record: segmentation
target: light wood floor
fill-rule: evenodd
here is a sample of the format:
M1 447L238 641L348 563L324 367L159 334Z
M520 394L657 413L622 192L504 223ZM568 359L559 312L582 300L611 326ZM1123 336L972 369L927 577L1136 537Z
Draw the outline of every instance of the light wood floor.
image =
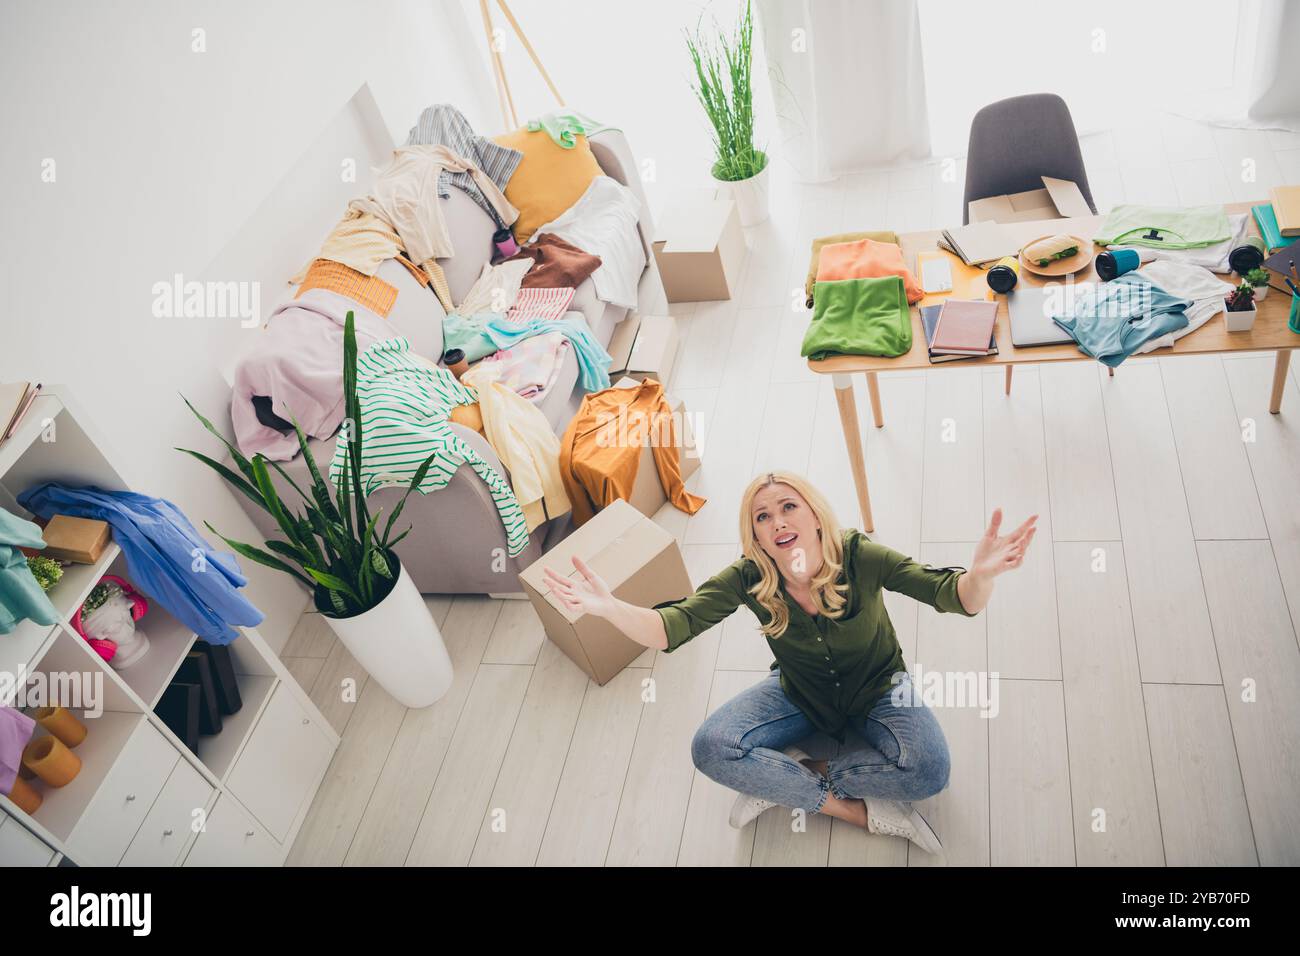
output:
M887 427L865 429L878 541L935 564L964 563L994 506L1003 506L1011 523L1038 512L1040 533L1023 568L1000 579L992 605L975 619L938 615L894 594L886 597L909 663L925 670L999 673L999 714L986 720L972 707L936 710L954 757L950 787L923 807L944 839L950 865L1300 864L1300 460L1300 395L1294 362L1280 416L1266 412L1272 356L1128 360L1111 379L1093 363L1018 369L1011 397L1003 396L1001 370L955 369L880 376ZM732 794L693 770L688 741L707 712L762 678L771 656L745 611L671 655L648 652L604 688L595 686L546 640L528 602L462 597L428 599L456 663L454 688L434 707L409 712L372 684L316 616L305 616L283 656L344 739L289 858L291 864L492 865L928 865L932 860L904 844L816 816L800 829L779 809L739 832L726 824ZM960 162L859 174L826 186L775 185L773 221L753 231L743 287L732 301L672 307L684 331L672 388L704 422L703 466L690 485L710 502L693 518L666 508L656 519L677 536L696 582L735 558L738 493L755 472L780 467L806 472L830 497L845 524L858 521L831 383L808 372L797 351L809 315L798 302L810 237L852 228L915 229L958 220L963 168ZM1150 127L1085 138L1084 150L1100 209L1122 201L1194 203L1256 198L1274 181L1300 181L1300 137L1204 128L1164 118ZM355 704L340 692L346 677L358 682ZM1258 179L1239 182L1247 157ZM862 387L860 421L871 422Z

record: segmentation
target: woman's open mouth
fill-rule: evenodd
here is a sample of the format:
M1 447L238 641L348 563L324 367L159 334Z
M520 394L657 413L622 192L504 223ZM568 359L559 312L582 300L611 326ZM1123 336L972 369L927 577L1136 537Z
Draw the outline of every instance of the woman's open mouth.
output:
M774 540L774 544L780 548L789 548L797 539L798 535L792 532L788 532L777 536Z

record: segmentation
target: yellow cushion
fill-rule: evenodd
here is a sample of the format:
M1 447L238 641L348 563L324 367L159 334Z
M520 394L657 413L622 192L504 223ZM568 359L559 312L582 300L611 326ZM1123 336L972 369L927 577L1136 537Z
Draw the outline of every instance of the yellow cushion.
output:
M534 132L521 129L497 136L493 140L501 146L521 151L524 155L504 190L509 202L519 210L519 216L513 227L515 238L521 245L527 242L538 228L557 218L580 199L592 181L603 174L584 135L577 135L574 149L564 149L553 142L547 133L541 130Z

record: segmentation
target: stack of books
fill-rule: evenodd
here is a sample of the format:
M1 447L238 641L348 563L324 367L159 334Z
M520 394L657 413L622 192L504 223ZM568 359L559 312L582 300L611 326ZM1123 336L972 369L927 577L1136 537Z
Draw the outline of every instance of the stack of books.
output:
M961 258L966 265L975 266L1018 253L1019 246L1014 237L1003 225L989 221L943 230L939 244Z
M16 382L14 383L0 383L0 444L9 439L17 429L42 387L40 383Z
M998 353L995 330L995 323L998 305L995 301L949 299L941 304L923 307L921 311L921 319L926 338L930 361L934 364Z
M1290 246L1300 237L1300 186L1278 186L1270 189L1270 203L1252 207L1252 212L1261 236L1269 251Z

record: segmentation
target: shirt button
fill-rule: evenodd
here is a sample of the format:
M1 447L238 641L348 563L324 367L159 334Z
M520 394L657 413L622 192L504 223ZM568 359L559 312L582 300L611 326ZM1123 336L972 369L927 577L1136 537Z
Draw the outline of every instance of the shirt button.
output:
M825 660L828 661L832 660L831 659L829 656L825 656Z
M840 687L841 686L839 682L836 682L835 685L836 687Z
M816 638L818 642L822 642L823 640L820 636Z

